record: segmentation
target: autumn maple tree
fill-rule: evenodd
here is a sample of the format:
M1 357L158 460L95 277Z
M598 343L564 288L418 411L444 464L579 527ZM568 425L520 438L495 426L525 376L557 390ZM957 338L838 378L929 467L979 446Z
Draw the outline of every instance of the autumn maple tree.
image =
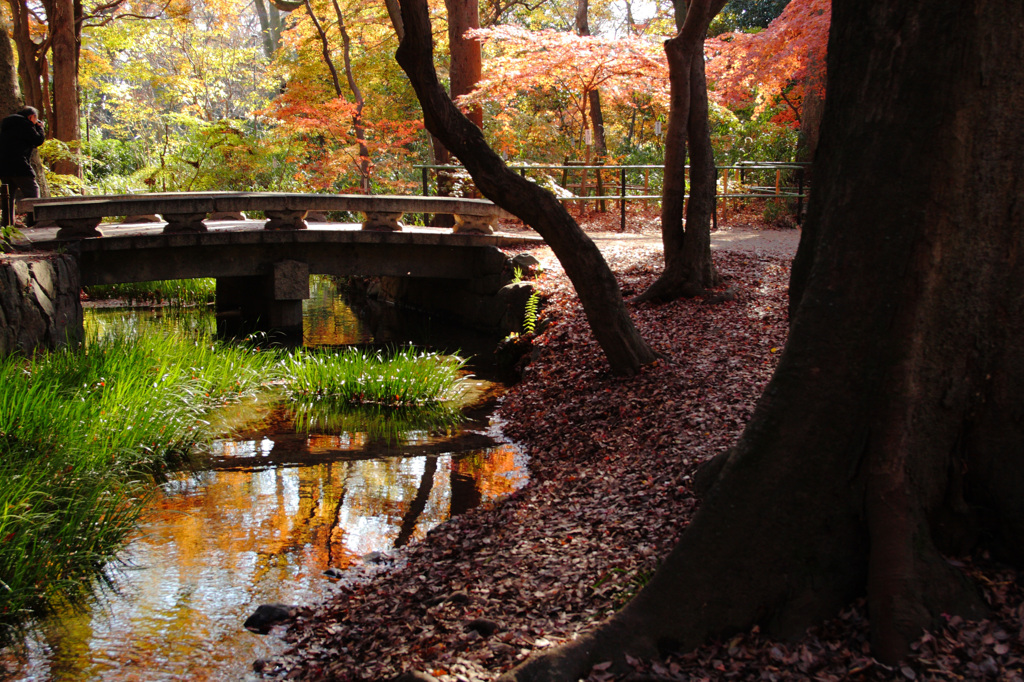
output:
M886 664L897 663L924 631L952 616L983 617L987 606L967 576L945 557L983 549L1019 568L1024 565L1024 432L1021 428L1024 312L1019 291L1024 283L1019 197L1024 189L1024 130L1019 123L1024 107L1024 4L955 0L899 0L869 7L853 0L834 0L828 61L829 86L814 194L790 281L791 333L780 363L737 444L701 472L706 492L702 507L651 580L622 611L587 635L527 663L506 676L508 680L577 680L599 662L692 649L706 640L759 624L763 632L794 636L866 593L874 656Z
M580 35L563 31L547 30L533 31L511 26L501 26L470 32L491 50L482 78L473 93L458 100L464 105L482 102L497 103L499 112L525 95L535 102L568 100L569 105L565 122L574 129L577 145L582 144L584 131L594 129L590 117L592 94L601 90L609 100L625 100L637 90L663 96L667 89L667 70L659 45L641 37L615 38ZM506 120L499 114L498 121Z
M754 34L738 31L708 39L705 44L708 57L708 78L714 85L713 96L719 103L734 109L752 106L754 116L770 110L776 111L772 118L776 123L802 126L805 136L816 134L820 118L820 106L825 94L824 72L831 13L831 0L791 0L783 11L764 31Z
M394 50L395 35L386 27L385 8L340 0L304 2L304 9L297 17L295 29L285 34L284 41L299 52L285 89L266 111L280 123L282 133L302 140L305 148L295 159L304 184L311 189L371 193L376 172L388 173L398 165L408 164L409 145L421 134L422 122L406 115L403 108L409 101L380 88L397 75L394 62L374 58L382 50Z

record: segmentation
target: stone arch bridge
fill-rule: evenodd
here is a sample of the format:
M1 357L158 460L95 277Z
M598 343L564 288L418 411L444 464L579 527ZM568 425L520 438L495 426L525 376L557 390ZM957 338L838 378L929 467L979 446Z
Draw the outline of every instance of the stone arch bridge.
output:
M54 221L57 227L38 227L24 231L35 248L64 251L76 257L82 286L173 279L208 277L217 279L217 313L235 313L263 328L301 333L302 301L309 297L309 274L415 279L416 284L406 288L435 291L439 310L467 318L494 318L499 290L508 283L509 267L501 248L542 243L540 237L494 233L489 223L501 210L481 200L447 200L451 205L421 201L432 197L381 197L355 197L368 219L362 223L307 223L307 210L291 208L291 217L282 225L280 215L265 220L245 220L243 214L215 214L212 203L192 212L188 229L180 229L182 222L175 217L152 223L102 223L101 217L158 208L164 213L174 209L170 199L136 201L127 207L121 199L37 200L32 206L37 221ZM404 211L454 212L462 207L488 219L464 230L404 226L398 221ZM246 203L234 192L232 206L259 207L271 194L247 194L260 200ZM323 195L272 195L278 197L313 197L324 205ZM493 326L495 320L479 319L479 327ZM93 222L83 230L81 220Z

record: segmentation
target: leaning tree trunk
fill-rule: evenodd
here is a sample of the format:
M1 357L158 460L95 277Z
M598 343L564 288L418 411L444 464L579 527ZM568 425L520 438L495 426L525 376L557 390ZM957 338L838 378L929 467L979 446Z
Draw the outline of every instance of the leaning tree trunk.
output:
M434 70L431 30L426 0L402 0L401 5L405 35L395 56L412 83L423 109L426 128L460 159L471 175L478 189L496 204L516 215L543 236L558 258L576 289L593 332L615 373L628 375L637 373L641 366L655 361L655 354L639 335L626 309L617 283L595 244L585 234L553 195L511 171L486 143L482 131L461 113L444 91Z
M759 624L768 632L789 636L834 613L856 596L867 593L875 656L890 664L900 660L923 629L940 623L940 614L982 614L985 607L976 590L940 553L968 552L982 538L1000 558L1024 566L1024 395L1024 258L1024 127L1024 5L976 0L899 0L867 6L854 0L834 0L829 55L829 90L817 159L816 188L792 278L793 324L778 368L737 445L705 472L713 482L701 509L649 584L618 614L587 636L522 666L507 676L517 680L574 680L599 661L691 649L708 639Z
M665 143L664 180L661 218L665 260L663 273L637 300L665 300L701 295L707 288L717 285L720 280L712 264L710 249L710 229L717 181L711 145L703 47L704 36L711 21L724 5L726 0L690 0L686 5L684 21L680 21L682 0L675 1L679 34L664 43L670 78L670 110ZM688 144L691 158L690 200L687 206L686 160Z

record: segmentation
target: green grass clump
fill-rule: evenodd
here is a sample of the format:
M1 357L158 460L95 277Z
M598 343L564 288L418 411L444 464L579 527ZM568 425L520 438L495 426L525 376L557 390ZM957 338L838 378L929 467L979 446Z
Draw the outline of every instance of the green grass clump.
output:
M322 400L339 405L364 405L371 404L393 407L422 405L455 401L461 394L462 370L466 362L459 357L419 351L409 346L392 353L352 349L339 352L319 349L299 350L282 360L282 369L285 376L285 386L292 398L298 401Z
M30 359L12 356L0 360L0 496L0 643L10 642L29 615L46 615L76 602L93 588L95 578L130 534L155 487L153 475L169 460L187 456L193 443L208 436L205 415L221 404L258 390L266 371L273 366L277 357L249 350L215 345L208 338L136 333L94 342L82 349L60 351Z
M95 285L84 288L87 297L96 300L106 300L113 299L124 300L130 304L141 303L159 304L164 303L175 306L204 305L215 301L215 278L198 278L194 279L167 280L106 285Z

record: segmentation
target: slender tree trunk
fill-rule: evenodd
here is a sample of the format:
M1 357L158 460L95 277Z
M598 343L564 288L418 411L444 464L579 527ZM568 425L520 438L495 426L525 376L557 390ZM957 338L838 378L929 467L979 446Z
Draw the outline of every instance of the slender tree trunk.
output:
M510 170L486 143L482 131L464 116L446 95L434 69L430 22L425 0L401 0L405 37L400 44L396 57L412 83L423 109L425 126L459 157L485 196L519 217L543 236L561 262L576 289L591 327L614 372L621 374L636 374L642 365L655 361L655 354L640 337L628 314L616 281L596 246L583 232L554 196Z
M332 0L338 22L340 32L343 42L343 60L347 83L356 104L356 112L353 117L353 124L356 138L358 142L359 158L357 164L360 177L360 186L363 194L371 194L370 167L370 158L366 140L365 127L362 116L364 105L364 100L361 90L357 84L351 62L351 39L347 31L340 6L336 0Z
M602 108L601 103L600 91L595 89L590 91L588 95L590 116L594 137L595 154L603 159L607 154L607 149ZM589 21L588 0L578 0L577 4L576 23L578 35L583 36L590 36Z
M280 47L282 26L280 11L276 6L264 0L254 0L254 6L261 28L261 38L264 55L268 61L273 59Z
M710 487L701 509L649 584L622 611L590 634L516 669L507 680L575 680L599 661L691 649L706 640L758 624L767 632L790 636L833 614L856 596L867 593L875 656L893 665L924 629L941 623L943 614L983 615L985 607L976 588L939 553L964 553L979 543L1019 567L1024 564L1024 429L1022 425L1024 371L1024 208L1018 198L1024 195L1024 42L1024 5L973 0L897 0L868 7L853 0L834 0L829 57L829 87L818 154L817 185L791 281L793 319L790 339L775 374L737 445L704 472Z
M369 152L366 144L365 127L362 121L362 114L364 103L362 93L355 81L350 59L350 38L345 27L343 14L336 0L332 0L343 43L343 60L347 83L353 95L356 105L356 111L353 116L353 127L358 146L359 155L356 165L360 178L360 187L364 193L370 194L370 165ZM330 73L336 96L340 98L344 96L338 72L333 60L328 36L325 29L315 13L309 0L304 0L306 9L318 35L323 59Z
M664 181L661 220L666 263L662 275L637 300L668 300L682 296L697 296L720 281L712 265L710 251L710 231L716 181L708 121L707 96L703 52L703 42L709 23L725 4L725 0L691 0L682 12L678 1L676 5L676 17L679 33L664 43L670 74L670 111L666 134ZM686 161L688 144L691 157L690 210L686 210ZM684 209L687 219L684 226Z

